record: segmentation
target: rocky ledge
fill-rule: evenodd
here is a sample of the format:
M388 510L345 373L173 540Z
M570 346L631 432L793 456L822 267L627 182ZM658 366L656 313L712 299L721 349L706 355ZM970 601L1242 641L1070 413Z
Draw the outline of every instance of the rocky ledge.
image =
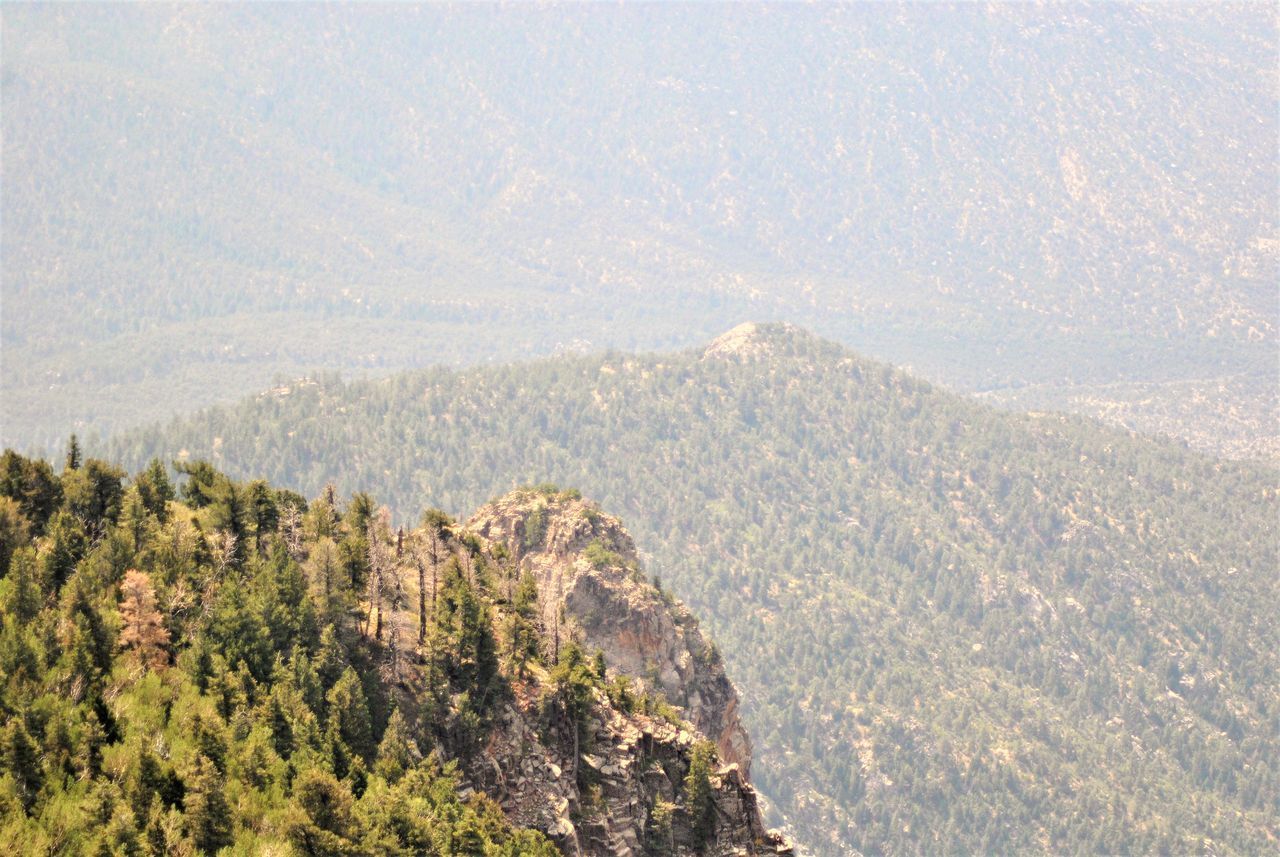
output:
M567 854L596 855L688 854L733 855L790 854L790 845L779 835L765 830L750 781L751 745L738 716L738 698L718 654L685 606L650 583L641 572L634 543L619 520L571 492L531 489L514 492L479 509L465 529L536 578L543 630L556 646L572 638L589 651L602 652L609 676L627 675L637 695L657 696L670 705L644 713L615 705L604 692L598 693L586 731L588 748L580 757L571 745L542 738L537 729L537 676L504 712L479 765L468 778L499 801L514 822L546 830ZM687 779L696 744L708 740L715 746L716 763L709 773L710 811L699 821L687 809Z
M750 775L751 743L739 719L737 692L726 676L720 654L703 635L694 616L679 601L655 588L641 573L635 545L619 519L571 493L516 491L479 509L466 528L491 543L501 544L527 570L534 574L542 600L544 628L552 629L559 620L589 648L602 651L610 668L634 678L643 690L661 692L697 729L715 742L721 759L737 765L744 775Z

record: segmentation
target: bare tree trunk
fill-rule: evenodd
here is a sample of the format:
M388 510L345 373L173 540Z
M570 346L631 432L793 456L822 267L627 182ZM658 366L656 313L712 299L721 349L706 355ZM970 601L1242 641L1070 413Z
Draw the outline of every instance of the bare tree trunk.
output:
M572 767L573 781L576 787L578 780L578 769L580 754L580 748L579 744L580 736L580 729L576 719L572 719L571 725L573 736L573 762Z
M382 591L388 574L394 573L394 560L390 553L390 529L389 514L384 507L375 518L370 520L367 533L370 567L369 589L370 597L369 613L374 626L374 639L381 642L383 634L384 618L382 606ZM372 618L376 612L376 619Z
M440 559L440 551L443 546L437 532L433 531L430 535L430 544L431 552L430 557L431 563L432 579L431 602L433 614L437 605L437 588L438 570Z
M420 647L425 644L427 631L426 582L426 567L419 556L416 561L418 576L418 602L419 624L418 643Z

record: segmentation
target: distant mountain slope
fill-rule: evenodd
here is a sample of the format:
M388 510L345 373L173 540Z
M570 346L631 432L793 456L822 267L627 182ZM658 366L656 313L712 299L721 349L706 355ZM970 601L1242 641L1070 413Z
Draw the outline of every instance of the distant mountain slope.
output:
M1280 648L1277 522L1280 505L1275 469L1209 460L1175 446L1061 416L1028 417L992 411L787 326L745 325L701 348L674 355L572 357L462 372L432 369L375 382L300 384L111 442L109 451L135 465L153 456L207 457L233 474L261 473L313 493L332 477L341 492L372 485L406 519L429 505L464 510L519 483L547 480L577 487L623 513L673 590L703 617L742 693L742 717L755 742L754 778L813 853L1159 852L1259 853L1275 846L1280 788Z
M550 353L580 343L628 349L693 345L745 316L786 319L965 390L1247 379L1164 426L1210 447L1251 445L1277 381L1277 18L1268 4L864 5L522 6L4 5L2 86L3 440L27 446L55 442L72 422L87 430L134 425L262 388L274 378L333 368L352 373ZM1213 423L1229 436L1204 436L1202 415L1235 409L1251 419ZM1108 403L1061 396L1070 406L1109 414Z

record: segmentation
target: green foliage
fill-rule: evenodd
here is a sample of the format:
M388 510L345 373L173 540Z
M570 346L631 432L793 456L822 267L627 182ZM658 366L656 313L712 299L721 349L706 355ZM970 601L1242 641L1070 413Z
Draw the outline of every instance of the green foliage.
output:
M612 679L607 682L605 689L612 707L627 714L636 710L637 703L630 678L624 674L619 673Z
M524 519L523 547L527 551L533 551L541 549L545 540L546 532L546 513L544 507L538 506L531 511Z
M624 564L620 555L606 547L600 540L596 539L589 543L583 551L583 555L595 568L600 569Z
M477 712L482 714L499 699L500 689L496 643L487 606L465 575L455 557L446 564L444 581L438 602L436 623L443 639L445 673L454 688L468 688Z
M595 691L602 687L602 679L596 672L577 643L571 640L562 649L560 659L551 669L548 693L548 701L560 706L567 718L576 726L580 724L592 705Z
M698 845L706 844L714 830L715 810L713 798L713 790L710 780L716 759L716 748L710 741L700 740L694 746L690 756L690 764L683 782L683 807L690 819L692 832Z
M595 702L595 694L603 688L603 681L576 641L571 641L562 648L559 661L550 669L549 683L544 691L543 708L553 729L565 730L572 740L575 751L574 757L579 788L588 787L589 768L578 763L579 755L590 751L592 737L587 727L589 713Z
M538 659L540 642L537 584L531 573L526 572L521 578L519 585L514 594L507 632L510 657L516 674L522 676L529 661Z
M211 854L232 843L233 837L231 810L225 797L222 773L207 757L197 754L192 770L184 779L187 785L184 797L183 813L187 832L198 849Z
M210 503L216 486L225 479L208 461L201 460L193 461L174 461L174 467L177 472L187 477L187 481L181 486L180 495L185 504L196 509L202 508Z
M108 525L114 523L120 513L123 494L124 471L97 459L90 459L82 466L65 471L61 480L64 508L83 523L90 537L96 539L102 535Z
M485 726L484 715L502 692L489 599L452 563L441 597L441 658L456 696L418 706L413 675L405 684L384 679L391 652L359 631L359 598L345 575L335 573L327 596L312 557L349 538L372 502L358 495L345 515L312 518L326 534L306 534L291 548L278 510L302 510L305 503L262 482L239 485L204 463L185 467L184 497L198 508L194 524L171 512L172 488L154 462L127 490L123 514L112 511L122 477L114 468L89 458L60 477L69 490L48 516L49 526L12 550L0 587L0 827L22 853L76 853L121 855L214 853L411 854L552 855L555 850L540 832L513 830L496 805L484 798L460 799L458 774L422 753L428 746L440 755L474 747ZM214 542L230 528L239 528L252 545L234 565L220 564ZM0 472L18 474L14 496L28 497L26 476L45 469L6 453ZM0 508L26 519L19 500L4 493ZM527 619L536 611L536 588L520 597ZM336 504L321 497L312 510L336 511Z
M422 754L402 713L397 709L392 713L377 752L377 763L375 772L393 786L422 759Z
M20 514L29 522L32 536L43 532L45 524L61 501L61 484L48 462L38 459L28 459L7 448L0 459L0 496L8 497L18 503Z
M331 727L337 736L349 750L365 758L371 757L373 750L373 729L367 702L360 679L352 667L348 666L326 696L327 709L329 713Z
M168 517L168 505L176 496L164 464L157 458L152 460L144 471L136 477L133 483L138 492L142 505L161 524L167 523Z
M21 720L14 718L0 734L0 770L11 778L15 795L26 813L30 813L36 801L44 780L36 747Z
M211 455L213 440L249 474L294 481L317 492L332 474L370 489L406 519L425 501L463 511L513 485L545 478L574 485L625 517L665 588L689 604L719 645L755 747L752 779L798 830L833 831L838 843L816 853L955 850L969 853L1098 850L1133 852L1197 850L1205 837L1225 851L1265 852L1275 832L1269 811L1280 792L1274 712L1280 710L1280 642L1275 625L1257 618L1280 612L1274 527L1280 511L1274 468L1204 458L1172 443L1143 439L1067 417L1004 415L802 334L771 330L772 356L708 358L699 350L678 355L575 357L519 366L404 374L386 381L299 387L289 398L216 409L157 433L121 438L113 448L139 465L180 448ZM325 461L323 475L295 464ZM1085 819L1115 817L1109 827Z

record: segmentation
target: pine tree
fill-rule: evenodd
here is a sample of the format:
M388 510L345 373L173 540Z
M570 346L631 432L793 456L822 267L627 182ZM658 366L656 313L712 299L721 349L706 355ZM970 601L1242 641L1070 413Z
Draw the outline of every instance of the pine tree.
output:
M184 800L184 811L186 830L198 849L210 855L233 843L231 810L225 798L223 778L210 760L201 754L197 754L191 774L187 779L187 790Z
M261 480L256 480L248 484L246 492L247 515L252 527L256 550L261 555L265 553L265 541L268 536L276 531L280 522L280 512L274 495L267 483Z
M12 497L0 496L0 578L7 573L12 555L20 548L30 543L31 533L30 523L21 512L21 507Z
M437 623L444 637L443 641L448 649L446 665L450 678L458 688L469 689L479 702L481 709L488 700L498 671L497 652L487 608L477 595L454 557L446 565L445 581L440 597Z
M64 508L80 521L89 539L95 541L104 534L108 526L117 520L122 507L124 471L98 459L90 459L81 466L64 474L62 481Z
M421 535L414 542L412 550L418 574L418 585L419 593L418 610L419 622L418 643L421 648L427 643L428 605L427 573L429 568L431 578L430 595L430 613L434 614L437 602L439 565L442 559L448 526L451 520L447 514L437 509L431 509L423 514Z
M508 624L508 632L511 663L516 675L523 678L528 661L537 657L538 652L539 636L537 624L538 612L537 598L538 594L536 582L531 574L527 573L521 579L520 584L514 593L511 615Z
M8 772L17 784L18 796L25 811L31 812L43 783L43 775L37 749L21 720L15 717L3 733L3 755L0 760L3 764L3 770Z
M223 566L240 568L247 557L248 547L250 514L247 491L219 474L213 486L207 489L201 489L208 500L210 526L215 532L214 547L219 553Z
M0 583L0 610L6 622L11 621L20 627L35 618L41 607L43 599L39 584L36 555L35 551L28 546L17 551L10 562L9 573Z
M704 740L696 743L691 753L690 766L684 780L684 807L689 816L695 839L699 844L705 843L714 829L714 803L710 777L716 754L714 745Z
M168 503L176 497L164 465L159 459L152 459L146 470L135 478L134 485L145 508L162 524L168 521Z
M338 733L345 745L358 755L368 758L374 750L371 718L363 686L355 670L348 666L327 695L328 713L331 724L336 724Z
M86 550L86 546L83 529L79 521L68 511L63 510L56 513L49 523L44 544L41 551L41 578L53 592L59 591L70 576Z
M293 791L293 804L297 811L287 826L287 836L302 854L339 855L352 851L346 840L354 832L353 805L352 796L344 784L327 772L313 767L301 772L295 780Z
M398 573L390 542L389 512L384 508L375 516L356 515L355 519L366 521L365 537L368 561L367 593L369 606L365 627L366 635L372 623L374 639L381 642L385 620L384 609L384 590L388 590L397 584L391 578Z
M197 460L192 462L174 461L174 468L177 472L188 477L179 492L182 499L190 508L201 509L213 501L213 493L215 486L226 478L208 462L203 460Z
M131 568L126 574L121 585L121 597L120 612L122 627L120 634L120 646L132 651L143 668L157 669L166 665L168 661L167 646L170 639L169 631L165 628L163 618L156 606L156 597L148 575Z
M0 457L0 496L9 497L19 504L19 510L30 524L32 537L43 533L47 521L57 508L61 500L61 484L48 462L38 459L28 459L11 450L6 450Z
M400 710L396 709L392 713L378 750L375 772L392 784L398 782L400 778L422 758L421 752Z
M73 471L80 468L82 455L80 445L77 437L73 432L69 439L64 464L64 472Z

